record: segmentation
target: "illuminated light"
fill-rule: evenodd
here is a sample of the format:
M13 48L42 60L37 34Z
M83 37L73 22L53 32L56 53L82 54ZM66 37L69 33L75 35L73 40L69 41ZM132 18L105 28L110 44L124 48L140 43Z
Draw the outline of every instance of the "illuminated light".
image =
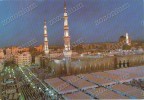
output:
M51 91L48 92L51 94Z

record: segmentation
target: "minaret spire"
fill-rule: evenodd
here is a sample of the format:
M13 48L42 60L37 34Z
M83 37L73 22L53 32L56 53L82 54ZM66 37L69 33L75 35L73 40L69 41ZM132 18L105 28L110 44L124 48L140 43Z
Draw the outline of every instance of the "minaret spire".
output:
M64 0L64 8L66 8L66 1Z
M48 56L49 54L48 41L47 34L47 30L46 19L44 19L44 50L45 56Z
M126 44L129 45L130 45L129 41L129 37L127 32L126 35Z
M44 26L46 26L46 18L44 18Z

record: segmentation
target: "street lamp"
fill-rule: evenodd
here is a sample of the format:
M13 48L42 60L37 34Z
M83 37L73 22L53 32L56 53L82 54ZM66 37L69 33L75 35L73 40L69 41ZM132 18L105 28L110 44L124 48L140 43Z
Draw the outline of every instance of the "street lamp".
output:
M47 91L50 89L46 88L46 92Z

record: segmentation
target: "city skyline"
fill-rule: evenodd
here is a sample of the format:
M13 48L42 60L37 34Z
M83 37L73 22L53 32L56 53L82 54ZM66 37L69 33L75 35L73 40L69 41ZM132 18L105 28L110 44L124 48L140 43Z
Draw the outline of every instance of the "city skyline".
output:
M142 14L143 10L142 1L129 0L125 0L117 1L118 3L114 2L114 0L106 1L104 0L100 1L91 1L91 2L79 0L74 2L66 0L67 4L67 8L68 10L72 10L78 6L79 4L79 8L75 11L72 12L69 16L69 26L71 38L71 42L73 42L81 38L87 39L86 43L88 42L92 43L99 42L108 42L106 41L114 42L118 41L119 37L119 36L123 35L127 32L132 39L135 40L143 40L143 18ZM62 17L60 21L57 21L53 24L49 23L53 20L59 16L63 15L63 0L61 1L52 1L39 0L35 1L21 1L15 2L5 1L1 1L0 6L1 7L7 9L2 9L3 14L0 19L0 47L4 47L12 45L20 45L34 39L38 40L36 44L42 44L43 42L43 21L45 17L47 22L48 33L49 45L62 45L64 41L63 40L63 19ZM121 8L125 5L125 8L115 15L106 19L102 22L97 25L97 21L107 15L113 11L117 11L115 10ZM24 15L15 17L13 21L9 21L7 20L18 13L18 12L23 11L22 8L25 9L33 6L30 11L27 11ZM8 9L9 13L6 13ZM5 6L8 5L7 7Z

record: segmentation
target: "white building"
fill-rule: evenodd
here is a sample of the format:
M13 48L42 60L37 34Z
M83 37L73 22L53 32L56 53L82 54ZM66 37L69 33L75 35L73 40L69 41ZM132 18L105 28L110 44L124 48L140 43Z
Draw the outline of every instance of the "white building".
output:
M16 55L18 53L19 49L18 47L12 47L11 49L11 53L14 55Z
M19 66L23 66L27 65L30 66L32 61L32 58L30 53L29 52L25 52L23 53L18 55L17 58L15 58L16 65L17 63Z
M6 55L10 55L12 52L13 51L9 48L7 48L6 51Z
M8 61L12 61L13 59L13 57L12 52L10 48L7 48L6 51L5 60Z
M14 55L14 60L15 64L18 64L18 58L20 55L20 53L18 53Z

